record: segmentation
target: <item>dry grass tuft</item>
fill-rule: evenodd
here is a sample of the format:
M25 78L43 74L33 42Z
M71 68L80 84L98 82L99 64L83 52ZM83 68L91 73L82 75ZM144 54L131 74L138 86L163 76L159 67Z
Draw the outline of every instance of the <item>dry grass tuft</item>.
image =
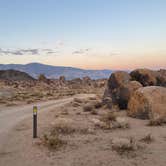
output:
M28 101L27 99L27 104L30 104L34 102L34 100L30 99Z
M81 104L75 101L72 101L71 104L73 107L79 107Z
M69 115L68 109L62 107L61 115Z
M98 115L98 113L94 108L91 112L92 115Z
M76 128L72 127L68 124L59 123L59 124L54 125L51 130L51 134L54 135L59 134L63 134L68 135L73 133L76 132Z
M154 140L154 139L151 134L149 134L147 135L140 140L142 142L144 142L148 144L152 143Z
M95 102L94 103L94 108L98 109L102 107L103 105L101 101L97 101Z
M112 121L116 121L116 117L117 117L115 113L113 112L108 112L108 113L103 115L100 120L107 123L108 122Z
M150 122L146 125L151 126L161 126L165 124L166 124L166 121L162 119L159 119L153 120L152 119L148 121Z
M97 100L97 97L90 97L87 99L92 100Z
M103 115L100 119L101 123L101 128L106 129L115 129L119 128L124 129L130 128L130 126L127 120L125 119L127 118L122 117L118 117L115 112L108 112L108 113Z
M89 132L88 128L84 127L83 128L78 126L78 125L69 120L68 121L66 120L61 119L63 120L61 121L60 121L52 126L51 131L50 130L51 135L57 135L55 134L62 135L68 135L76 133L79 134L89 134Z
M67 142L63 140L58 136L60 135L55 134L57 135L48 134L50 135L45 134L43 138L43 144L49 148L50 149L57 150L58 149L67 143Z
M74 100L72 101L79 103L83 103L83 99L78 98L74 98Z
M118 154L123 155L125 154L126 155L130 154L128 153L132 154L141 147L137 144L137 143L135 139L131 137L132 138L127 139L127 137L125 140L125 138L114 140L112 140L112 150L116 151Z
M93 105L89 104L85 104L87 105L83 106L83 111L86 112L92 112L94 109Z

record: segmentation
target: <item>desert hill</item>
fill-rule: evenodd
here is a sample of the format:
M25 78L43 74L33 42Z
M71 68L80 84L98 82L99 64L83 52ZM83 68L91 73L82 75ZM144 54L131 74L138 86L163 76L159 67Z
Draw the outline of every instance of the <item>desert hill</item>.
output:
M27 73L15 70L10 69L8 70L0 70L0 78L1 80L5 80L20 81L20 80L25 81L34 80L34 78L27 74Z

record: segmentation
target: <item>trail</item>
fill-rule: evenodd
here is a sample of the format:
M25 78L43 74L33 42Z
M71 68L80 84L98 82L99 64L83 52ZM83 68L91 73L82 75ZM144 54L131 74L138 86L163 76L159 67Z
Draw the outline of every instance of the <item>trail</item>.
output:
M38 106L38 112L39 114L43 112L44 111L49 111L54 108L59 106L64 105L72 101L75 97L82 98L94 96L95 95L89 94L80 94L68 98L55 100L48 101L35 103L27 105L21 106L16 106L3 108L3 111L1 107L0 110L0 151L1 153L1 149L5 143L6 140L8 135L15 126L20 122L24 120L24 119L32 116L32 109L34 105Z

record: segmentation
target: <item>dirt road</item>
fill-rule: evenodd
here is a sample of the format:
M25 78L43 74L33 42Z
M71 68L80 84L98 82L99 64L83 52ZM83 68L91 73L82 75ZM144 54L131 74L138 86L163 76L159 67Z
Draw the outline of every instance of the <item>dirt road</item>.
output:
M94 96L95 95L79 94L81 95L76 95L72 97L63 99L55 100L51 101L41 102L33 104L31 104L23 106L16 106L12 107L0 108L0 152L3 147L3 145L4 145L8 135L12 129L13 128L20 122L24 120L24 119L29 117L32 116L32 109L34 105L37 105L39 110L38 113L40 113L44 111L48 111L54 108L54 107L63 105L70 102L76 97L82 98L90 96Z

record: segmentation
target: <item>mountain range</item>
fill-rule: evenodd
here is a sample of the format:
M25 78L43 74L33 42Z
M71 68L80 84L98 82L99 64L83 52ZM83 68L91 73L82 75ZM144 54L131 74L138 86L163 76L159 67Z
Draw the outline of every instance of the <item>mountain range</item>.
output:
M35 78L37 78L40 74L44 74L47 78L50 78L55 79L60 77L61 76L65 76L68 80L76 78L82 78L86 76L88 76L92 79L95 79L108 78L113 71L111 70L88 70L77 68L71 67L55 66L47 65L39 63L31 63L27 64L0 64L0 70L6 70L11 69L20 71L28 73L31 76Z

